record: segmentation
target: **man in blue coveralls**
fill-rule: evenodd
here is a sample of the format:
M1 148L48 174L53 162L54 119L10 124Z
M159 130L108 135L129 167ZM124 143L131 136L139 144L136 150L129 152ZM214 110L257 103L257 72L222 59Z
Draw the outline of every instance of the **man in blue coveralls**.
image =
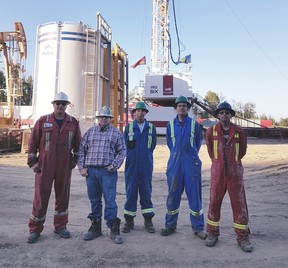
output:
M147 232L151 233L155 233L155 229L153 225L152 220L154 213L153 205L151 200L152 190L153 155L157 140L156 131L155 126L146 120L145 116L149 111L147 110L144 102L138 102L132 112L134 115L134 121L125 127L124 137L127 149L127 152L125 166L125 179L126 201L124 208L124 212L125 224L122 230L124 233L128 233L134 226L134 217L136 216L138 191L139 191L141 209L144 220L144 226Z
M178 115L167 124L166 139L170 152L170 156L168 162L166 176L167 174L168 194L166 204L167 210L165 220L165 228L161 230L161 235L166 236L170 235L175 232L178 218L181 196L185 188L185 190L189 203L190 213L190 219L193 231L195 235L204 240L207 236L204 230L204 218L202 206L202 190L201 167L202 163L198 155L202 142L202 131L200 125L193 119L188 116L188 112L191 106L191 105L187 98L183 96L179 96L176 100L174 106Z

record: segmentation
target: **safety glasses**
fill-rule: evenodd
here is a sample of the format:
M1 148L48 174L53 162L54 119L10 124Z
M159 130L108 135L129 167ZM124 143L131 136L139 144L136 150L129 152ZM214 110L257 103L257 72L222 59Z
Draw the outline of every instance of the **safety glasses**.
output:
M56 101L58 102L54 102L55 105L60 106L60 105L65 106L69 103L65 102L62 102L58 101L60 102Z
M226 114L228 115L232 113L228 110L223 110L218 112L220 113L218 114L222 114L221 115L225 113Z

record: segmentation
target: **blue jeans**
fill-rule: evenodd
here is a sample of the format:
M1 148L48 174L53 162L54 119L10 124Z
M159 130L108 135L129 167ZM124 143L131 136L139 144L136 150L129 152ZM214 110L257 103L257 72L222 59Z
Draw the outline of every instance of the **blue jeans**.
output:
M105 168L93 167L88 167L88 175L86 178L87 191L88 195L91 205L91 212L88 216L89 219L94 220L98 220L102 218L102 193L104 198L105 204L104 214L104 218L107 222L108 227L113 219L117 218L118 207L116 201L116 189L118 176L117 175L117 171L113 172L108 172Z

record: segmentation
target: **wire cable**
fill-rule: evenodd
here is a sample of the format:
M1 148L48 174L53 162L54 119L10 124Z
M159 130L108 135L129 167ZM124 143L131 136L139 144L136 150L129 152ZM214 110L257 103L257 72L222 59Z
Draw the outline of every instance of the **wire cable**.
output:
M178 50L178 57L177 61L175 60L174 59L172 52L172 45L170 32L168 32L169 40L169 45L170 57L172 61L175 65L178 65L180 61L180 42L178 30L176 15L175 9L175 5L174 0L172 0L173 8L173 12L174 22L176 34Z
M227 0L224 0L231 11L240 24L249 36L260 50L265 56L268 60L276 69L277 70L281 73L286 80L288 80L288 76L277 66L268 54L262 47L259 43L250 32L244 24L240 18L236 13L228 2Z

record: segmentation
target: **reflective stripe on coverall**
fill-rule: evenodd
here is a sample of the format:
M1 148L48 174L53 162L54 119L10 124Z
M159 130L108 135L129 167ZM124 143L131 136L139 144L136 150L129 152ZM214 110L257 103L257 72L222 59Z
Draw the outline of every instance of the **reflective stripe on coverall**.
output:
M249 235L250 231L248 225L248 212L245 193L243 177L243 168L241 160L246 153L247 144L247 140L242 128L232 124L229 131L229 137L227 142L224 141L221 124L217 122L217 125L208 129L206 133L206 142L209 155L212 160L211 174L210 202L207 223L207 229L208 235L218 236L220 234L219 230L221 205L227 189L229 194L231 202L231 206L233 211L234 224L234 228L237 235L237 240L243 240L244 237Z
M153 155L157 140L156 130L154 125L146 120L142 133L141 132L135 119L133 122L126 126L124 134L125 142L127 146L127 152L125 166L125 178L126 200L124 207L124 214L132 217L136 217L138 192L139 191L141 210L143 215L154 216L154 212L153 205L151 200L152 190Z
M170 156L168 161L167 170L168 193L166 205L167 208L165 220L165 227L175 229L177 225L177 221L178 217L181 198L184 188L188 199L190 211L190 219L193 231L198 232L204 229L204 218L202 206L202 188L201 169L202 163L198 155L202 141L202 131L200 125L193 119L187 116L183 122L184 127L181 126L177 116L168 123L166 135L167 145L170 151Z
M68 208L70 192L71 171L75 166L77 162L77 158L81 137L80 129L77 120L66 113L61 129L60 129L55 120L53 114L42 116L35 124L29 140L28 158L27 162L30 168L38 162L41 171L35 174L35 191L32 214L29 221L29 226L30 232L42 232L45 219L53 182L54 180L55 196L55 202L54 225L55 229L60 229L65 227L68 221Z

